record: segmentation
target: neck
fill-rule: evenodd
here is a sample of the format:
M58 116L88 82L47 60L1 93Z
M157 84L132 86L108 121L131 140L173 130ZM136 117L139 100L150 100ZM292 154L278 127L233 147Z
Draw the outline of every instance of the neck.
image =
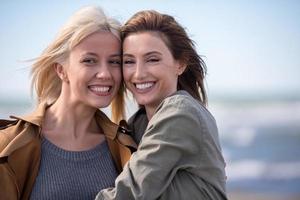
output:
M64 135L70 138L78 139L84 137L85 134L91 132L99 132L99 129L94 118L94 115L97 109L90 107L70 102L70 98L65 98L61 95L57 100L52 106L47 109L45 117L45 122L43 128L44 131L56 132Z
M145 106L146 114L149 121L150 121L150 120L154 114L156 109L156 107Z

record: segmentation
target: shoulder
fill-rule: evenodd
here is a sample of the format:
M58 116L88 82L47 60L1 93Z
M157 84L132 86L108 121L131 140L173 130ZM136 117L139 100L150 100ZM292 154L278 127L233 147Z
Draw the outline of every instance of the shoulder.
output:
M22 127L24 123L21 123L20 120L2 120L1 118L0 123L0 153L4 150L9 143L24 129Z
M0 119L0 130L3 130L7 128L16 124L18 120L12 120Z
M30 115L22 116L21 117L17 116L9 116L14 120L0 120L0 156L4 155L11 153L15 149L23 145L28 141L34 137L38 131L38 127L40 127L41 121L41 117L37 115L31 114Z
M168 146L168 148L171 147L177 151L183 152L185 154L193 154L198 151L200 147L203 142L203 137L212 131L216 131L214 122L212 118L208 119L209 114L207 113L208 111L196 100L185 92L176 92L175 94L165 99L164 100L157 109L155 113L150 120L141 143L148 145L156 145L160 148Z
M206 137L209 135L217 136L218 132L217 125L215 120L208 110L195 99L186 92L178 92L173 95L165 99L158 108L148 124L146 134L150 133L152 134L158 134L167 139L174 138L179 141L183 137L186 141L194 140L194 142L202 141L202 137Z
M207 109L207 108L185 91L178 91L173 95L164 99L157 109L155 115L152 117L157 118L159 118L165 116L176 116L181 117L196 118L199 120L205 120L203 121L210 120L215 121L214 117L212 115Z
M195 103L198 104L200 103L194 101L189 95L184 92L177 92L174 94L164 99L158 107L149 122L147 129L155 127L159 127L161 131L162 130L174 130L172 129L178 130L183 127L188 127L186 126L193 127L198 126L198 121L197 112L198 112L195 108ZM197 108L200 105L196 105Z

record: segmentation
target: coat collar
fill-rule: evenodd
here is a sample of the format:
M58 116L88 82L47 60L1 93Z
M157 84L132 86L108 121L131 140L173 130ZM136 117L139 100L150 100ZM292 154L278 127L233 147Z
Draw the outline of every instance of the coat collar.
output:
M4 150L5 151L0 152L0 156L7 156L16 149L28 142L33 138L37 136L36 134L40 132L46 110L49 105L45 103L41 103L34 112L28 115L22 116L10 116L11 118L26 122L39 128L36 132L32 130L28 132L27 131L20 133L18 129L13 129L18 132L11 133L13 137L9 143ZM95 114L96 120L98 124L102 129L106 138L109 141L110 145L113 141L130 148L136 149L137 147L136 143L133 140L127 133L126 135L127 129L122 126L119 126L111 121L101 110L97 110ZM21 134L17 137L14 137L19 134ZM28 128L33 126L27 126Z
M111 121L101 110L97 110L95 116L98 124L103 130L106 137L112 140L116 139L117 133L117 129L118 131L119 126ZM10 116L10 118L24 121L37 126L41 128L45 114L46 109L50 106L46 103L40 103L36 109L35 110L35 111L28 115L20 116Z
M45 113L46 110L49 105L46 103L40 103L34 111L30 114L22 116L17 116L11 115L10 118L24 121L37 126L41 127L41 125L42 125Z

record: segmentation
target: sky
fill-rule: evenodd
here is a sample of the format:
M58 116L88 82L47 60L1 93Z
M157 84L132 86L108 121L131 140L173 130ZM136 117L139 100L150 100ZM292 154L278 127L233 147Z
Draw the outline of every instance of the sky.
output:
M218 1L198 0L189 0L185 1L177 0L126 0L100 0L96 1L82 0L22 1L12 0L2 0L0 6L0 71L0 99L14 98L25 99L30 98L30 64L29 60L38 56L54 38L60 28L75 11L86 5L97 5L102 7L107 14L114 17L123 23L136 12L147 9L153 9L174 16L177 21L185 27L188 34L196 44L197 50L207 64L208 72L206 83L209 95L238 95L243 96L300 94L300 1L284 0L271 1L263 0Z

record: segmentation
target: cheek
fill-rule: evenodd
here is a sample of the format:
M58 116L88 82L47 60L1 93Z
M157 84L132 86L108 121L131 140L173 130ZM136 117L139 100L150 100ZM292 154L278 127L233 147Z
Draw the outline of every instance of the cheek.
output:
M127 68L123 68L123 77L125 82L128 82L130 79L132 72L130 71L133 71Z
M111 72L112 75L115 82L115 83L120 84L122 79L122 75L121 70L120 68L117 68L112 71Z
M87 75L87 74L86 70L82 70L79 66L73 63L71 63L65 68L66 70L66 72L69 82L72 84L81 80L84 80L84 77L88 76Z
M88 72L84 71L78 71L76 72L71 72L68 74L68 78L71 85L80 85L85 84L86 80L87 82L90 76Z

